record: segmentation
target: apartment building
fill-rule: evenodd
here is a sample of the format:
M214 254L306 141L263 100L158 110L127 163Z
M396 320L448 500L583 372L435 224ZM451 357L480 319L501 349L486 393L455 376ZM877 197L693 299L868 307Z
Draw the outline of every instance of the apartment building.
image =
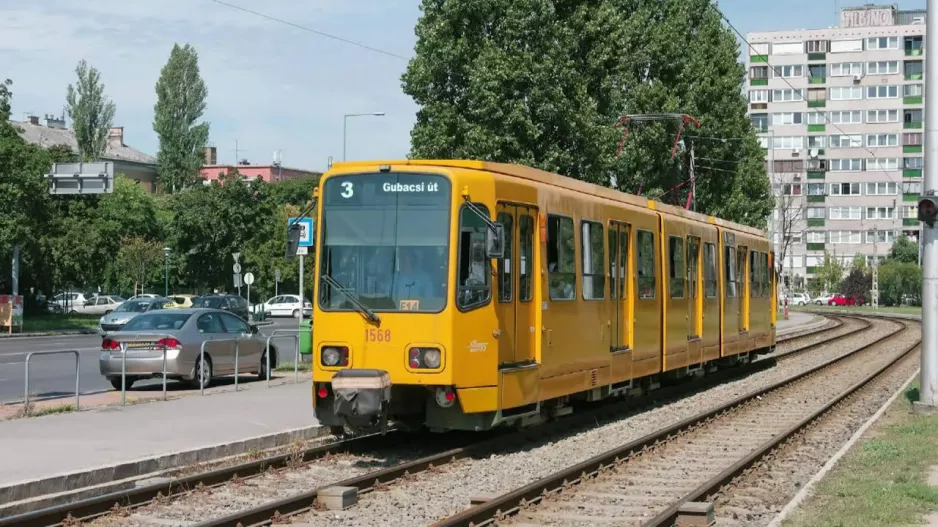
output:
M766 151L767 171L780 202L769 225L779 255L782 251L783 230L790 240L785 261L785 279L791 276L796 286L813 277L826 252L849 263L859 254L871 262L885 257L894 239L903 233L916 240L921 232L915 209L921 189L923 157L925 11L901 11L895 6L869 5L841 10L840 28L759 32L747 34L751 47L746 54L749 113Z

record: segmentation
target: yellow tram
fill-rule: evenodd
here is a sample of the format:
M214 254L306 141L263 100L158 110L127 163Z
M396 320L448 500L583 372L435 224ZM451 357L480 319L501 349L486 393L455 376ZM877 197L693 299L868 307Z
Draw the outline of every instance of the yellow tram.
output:
M763 231L528 167L468 160L406 160L336 164L321 178L315 247L313 363L313 403L321 424L361 431L378 429L390 422L439 430L483 430L502 425L528 425L572 411L572 403L638 393L655 388L663 381L744 362L775 347L775 276L769 242Z

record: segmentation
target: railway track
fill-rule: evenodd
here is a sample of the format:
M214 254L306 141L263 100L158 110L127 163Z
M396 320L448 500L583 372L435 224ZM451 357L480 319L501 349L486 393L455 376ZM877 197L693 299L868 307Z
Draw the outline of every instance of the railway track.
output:
M691 383L664 387L645 397L598 406L534 429L520 432L496 432L479 441L479 435L459 436L455 434L424 436L394 432L384 436L370 436L348 439L175 479L0 520L0 525L32 526L81 523L94 526L209 525L267 525L274 519L311 511L317 495L323 488L336 485L356 487L362 494L384 489L395 482L404 481L422 471L439 471L465 460L532 442L541 443L548 437L574 433L685 397L691 392L705 390L771 367L775 360L761 360L746 367L720 371ZM829 331L848 324L842 323L825 329ZM414 447L422 444L436 445L423 448Z
M780 360L787 360L805 352L818 349L822 347L870 330L874 324L868 319L852 316L841 316L835 318L836 323L827 328L818 329L794 336L777 343L775 352L763 358L774 358Z
M550 525L606 525L609 518L616 518L616 525L664 526L673 524L683 504L702 500L716 493L762 458L830 412L838 405L905 359L920 343L919 322L903 321L893 330L856 350L638 439L451 516L434 525L441 527L497 524Z
M842 318L834 316L826 316L824 324L818 327L810 328L804 330L792 332L779 337L776 340L777 345L812 335L829 331L841 326L844 323Z

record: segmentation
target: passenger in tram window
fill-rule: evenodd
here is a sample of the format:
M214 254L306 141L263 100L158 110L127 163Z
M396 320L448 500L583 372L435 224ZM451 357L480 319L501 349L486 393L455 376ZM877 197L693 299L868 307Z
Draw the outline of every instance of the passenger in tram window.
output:
M415 300L433 297L432 286L432 281L429 275L417 266L415 260L415 256L412 250L403 247L399 249L400 261L400 269L394 277L394 298L396 301L405 300Z

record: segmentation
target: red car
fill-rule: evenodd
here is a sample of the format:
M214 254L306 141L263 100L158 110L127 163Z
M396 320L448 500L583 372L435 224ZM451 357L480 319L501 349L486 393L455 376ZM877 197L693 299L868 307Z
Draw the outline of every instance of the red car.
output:
M864 299L861 297L846 297L841 294L836 294L828 301L828 305L833 306L860 306L864 305Z

